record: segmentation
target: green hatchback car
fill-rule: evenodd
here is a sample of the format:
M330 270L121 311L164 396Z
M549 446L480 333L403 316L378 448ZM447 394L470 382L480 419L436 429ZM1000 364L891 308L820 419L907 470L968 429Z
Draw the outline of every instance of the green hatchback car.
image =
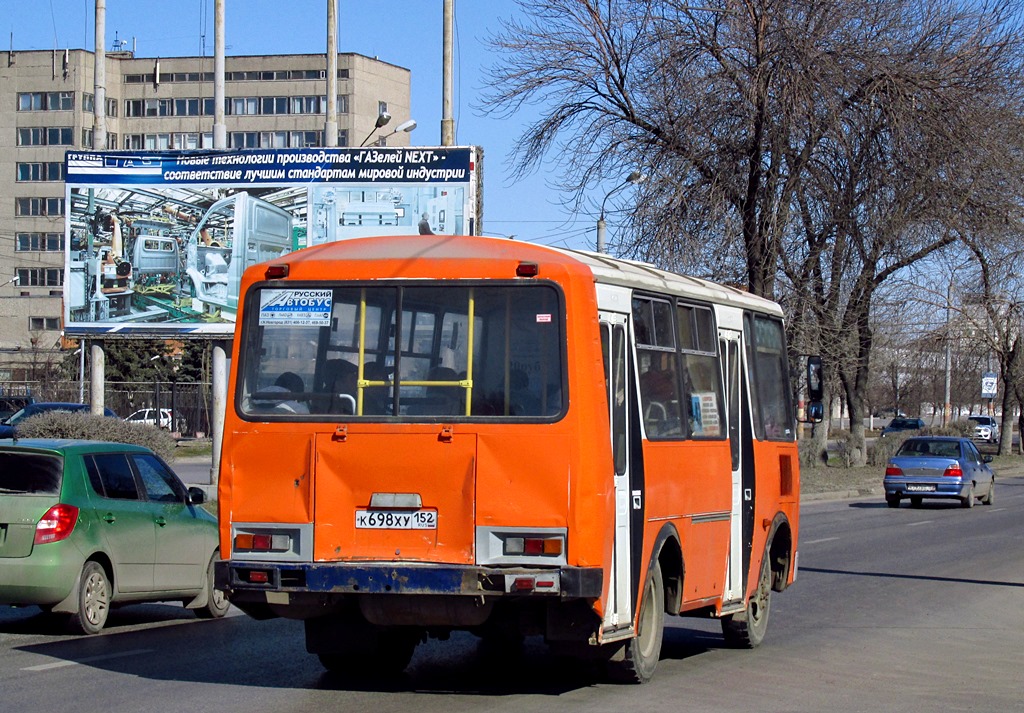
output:
M75 440L23 439L0 441L0 605L36 605L47 611L70 614L71 629L91 635L104 628L110 607L128 603L179 600L200 617L220 618L230 606L223 594L213 587L214 562L218 559L217 519L200 507L204 497L202 489L185 487L169 466L149 449L133 445Z

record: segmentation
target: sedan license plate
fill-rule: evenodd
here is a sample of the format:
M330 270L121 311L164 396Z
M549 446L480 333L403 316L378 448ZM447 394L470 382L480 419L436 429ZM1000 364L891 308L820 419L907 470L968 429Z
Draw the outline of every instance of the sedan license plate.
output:
M906 486L906 490L909 492L933 492L937 489L935 485L921 484L911 484Z
M430 509L423 509L419 510L357 510L355 514L355 524L357 529L393 529L416 530L424 529L432 530L437 528L437 511Z

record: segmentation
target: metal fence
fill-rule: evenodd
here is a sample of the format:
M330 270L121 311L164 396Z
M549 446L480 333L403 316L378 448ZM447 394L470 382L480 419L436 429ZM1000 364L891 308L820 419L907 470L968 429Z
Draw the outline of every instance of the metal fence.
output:
M212 385L207 382L109 382L105 382L104 405L123 418L127 418L138 410L148 408L172 410L174 429L183 437L206 437L211 433L212 405ZM81 384L77 381L37 382L27 381L23 382L0 382L0 395L18 395L29 394L37 401L48 401L86 403L91 403L91 383Z

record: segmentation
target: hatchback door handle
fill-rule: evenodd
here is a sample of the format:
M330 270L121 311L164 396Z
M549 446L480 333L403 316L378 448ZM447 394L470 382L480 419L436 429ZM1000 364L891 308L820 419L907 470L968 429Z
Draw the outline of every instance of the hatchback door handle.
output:
M166 519L163 516L156 518L155 523L156 521L156 524L162 527L166 525L167 523Z
M103 520L108 523L112 523L116 520L115 516L111 513L108 513L103 516Z

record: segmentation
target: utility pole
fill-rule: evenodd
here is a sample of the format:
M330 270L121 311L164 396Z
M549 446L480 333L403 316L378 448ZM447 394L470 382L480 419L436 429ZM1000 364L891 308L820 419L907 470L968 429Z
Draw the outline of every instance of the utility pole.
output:
M227 149L227 141L225 117L225 42L224 25L225 15L224 0L215 0L215 52L214 75L214 149Z
M441 146L454 146L453 91L453 37L454 15L454 0L444 0L443 39L443 106L441 126Z
M327 0L327 73L326 98L327 104L323 146L328 147L334 147L338 146L337 93L338 57L337 46L337 0Z
M105 0L96 0L95 5L94 92L94 113L93 150L105 150L107 146L105 88Z
M952 285L953 277L951 276L947 288L946 324L945 337L945 370L944 393L944 401L942 421L942 426L947 426L951 419L951 380L952 358L950 326L951 324L951 311Z

